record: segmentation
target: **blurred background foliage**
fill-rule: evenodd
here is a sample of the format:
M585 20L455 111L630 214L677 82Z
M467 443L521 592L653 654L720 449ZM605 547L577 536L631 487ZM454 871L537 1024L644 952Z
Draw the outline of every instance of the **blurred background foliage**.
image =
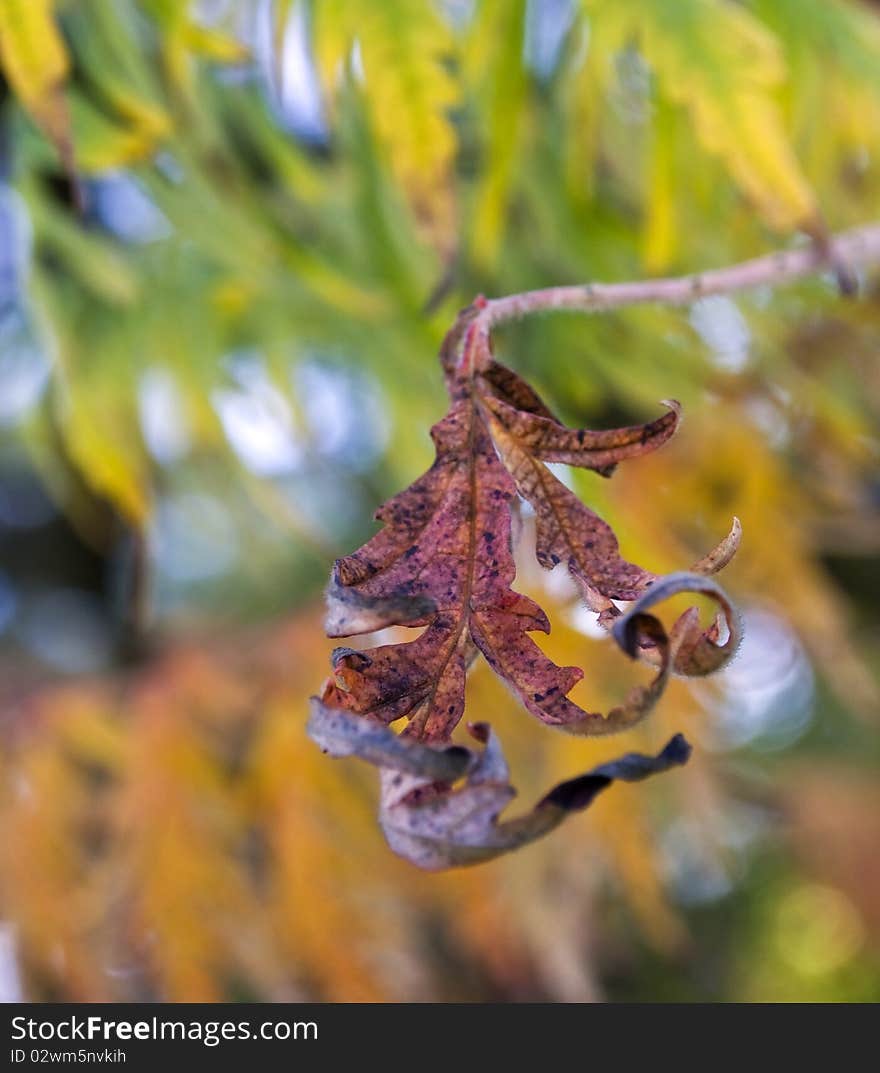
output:
M595 316L543 318L499 331L498 356L529 377L570 422L600 427L649 419L667 396L682 400L686 422L673 444L604 481L586 473L570 478L619 532L624 554L659 572L687 566L742 517L745 543L724 581L745 613L747 637L738 661L711 683L676 683L644 728L609 743L570 739L532 724L483 668L469 682L470 713L501 729L523 800L625 748L653 749L679 729L698 746L688 768L643 787L619 787L547 840L512 857L452 875L421 875L386 851L375 822L374 772L323 757L304 735L305 700L328 670L319 599L330 562L370 535L372 509L431 462L427 428L446 408L436 353L444 329L473 295L592 280L615 281L716 267L880 217L880 8L867 0L216 0L0 0L0 953L0 993L30 999L863 1000L880 998L880 750L878 746L880 286L869 270L855 299L841 298L830 275L780 290ZM541 574L524 555L517 581L551 612L550 656L587 669L579 699L607 709L640 671L615 652L558 574Z

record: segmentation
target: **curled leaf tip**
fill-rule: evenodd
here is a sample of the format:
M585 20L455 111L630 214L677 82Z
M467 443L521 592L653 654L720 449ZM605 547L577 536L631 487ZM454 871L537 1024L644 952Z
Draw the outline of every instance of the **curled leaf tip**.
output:
M695 563L691 568L691 572L708 576L717 573L729 564L738 550L742 536L742 526L738 517L734 516L730 531L717 546Z
M669 740L661 752L653 757L636 753L630 753L616 760L600 766L586 774L560 784L542 799L539 805L553 805L568 811L580 811L587 807L599 792L616 780L633 782L684 764L689 760L692 748L680 732Z
M383 795L380 821L391 849L419 867L434 870L477 864L508 853L551 832L570 815L588 808L597 795L617 781L635 782L685 763L691 750L681 735L676 735L657 756L631 753L557 786L541 799L530 812L505 820L498 818L517 793L507 782L507 767L496 738L491 735L480 758L459 788L438 791L435 785L425 798L414 793L413 783L397 783L386 773L383 782Z
M721 669L735 654L741 641L742 629L740 616L722 588L709 577L688 571L681 571L659 578L631 607L626 614L616 619L611 631L620 648L633 658L640 657L648 662L664 664L667 660L666 648L671 655L673 671L684 676L704 676ZM692 607L681 614L668 632L654 616L646 614L648 609L670 597L684 592L708 597L720 606L722 620L727 628L727 640L719 641L721 632L716 620L707 630L702 630L697 609ZM646 634L658 640L658 645L645 646L640 639Z

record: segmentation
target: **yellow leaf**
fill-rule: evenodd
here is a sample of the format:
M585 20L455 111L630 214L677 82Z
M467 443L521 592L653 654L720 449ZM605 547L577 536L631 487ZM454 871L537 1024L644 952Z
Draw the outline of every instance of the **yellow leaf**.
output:
M9 84L27 111L55 145L68 170L72 172L72 150L64 88L69 69L69 62L64 44L53 18L53 0L0 0L0 64Z
M110 169L120 168L145 159L156 151L161 136L167 132L167 126L161 126L161 113L155 112L146 105L140 111L134 98L127 102L122 118L124 123L114 122L88 100L74 92L71 101L72 124L76 141L78 166L85 173L100 173Z
M161 28L161 46L167 71L173 84L184 94L192 93L193 85L193 71L192 58L198 55L215 62L234 63L243 61L249 52L233 35L213 26L204 26L190 15L188 9L191 5L181 0L143 0L145 6L151 13Z
M673 5L659 0L584 0L587 12L597 24L604 19L623 20L653 70L663 94L687 110L698 142L709 152L722 160L730 175L771 226L780 229L814 226L818 215L814 195L801 170L785 132L776 96L787 75L777 39L748 12L729 0L677 0Z
M616 54L625 44L626 25L621 26L613 19L603 17L577 29L571 73L563 85L567 122L570 133L565 146L566 180L570 194L574 200L579 202L592 197L599 148L604 102L613 73L613 61Z
M248 58L248 50L232 36L219 30L202 26L188 19L182 26L181 35L189 50L210 60L221 63L240 63Z
M465 59L465 78L475 91L482 130L484 161L473 204L469 232L473 257L480 263L487 264L496 254L502 233L523 132L528 81L522 58L526 9L525 0L515 0L507 4L484 2L478 11L471 29Z
M454 226L453 166L457 140L448 113L457 101L456 83L445 64L455 45L452 30L432 4L413 4L398 0L320 0L314 6L314 40L316 61L325 91L332 100L348 68L361 82L371 125L391 171L406 194L418 223L441 250L450 245Z
M675 252L677 230L676 226L675 171L674 150L675 116L667 101L658 97L652 134L653 140L648 178L645 231L643 237L643 262L648 272L659 272L668 266Z
M73 461L95 492L109 500L128 521L137 526L142 525L149 513L149 504L144 486L143 475L135 470L138 462L130 457L131 451L120 448L120 440L103 436L89 417L82 420L68 420L65 430L65 438Z
M60 398L65 409L60 424L65 444L71 460L93 491L108 500L133 526L142 526L150 511L150 502L146 460L138 436L132 436L131 429L138 426L133 404L121 406L112 382L98 376L87 378L84 370L77 370L75 388L67 378L67 390Z

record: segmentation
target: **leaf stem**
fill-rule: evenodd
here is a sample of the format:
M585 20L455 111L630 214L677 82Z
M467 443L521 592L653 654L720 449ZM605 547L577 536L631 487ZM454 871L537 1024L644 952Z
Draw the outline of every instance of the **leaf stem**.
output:
M781 251L722 268L687 276L610 284L589 284L553 287L487 300L477 317L487 329L507 321L543 312L559 311L580 312L599 312L643 303L688 304L706 296L730 293L763 285L778 285L821 271L880 261L880 221L848 230L821 242L814 242L796 249Z

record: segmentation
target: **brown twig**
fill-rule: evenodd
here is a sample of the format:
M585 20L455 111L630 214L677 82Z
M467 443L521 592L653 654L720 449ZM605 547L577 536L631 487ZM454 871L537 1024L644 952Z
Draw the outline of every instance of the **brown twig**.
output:
M872 223L832 236L825 244L812 243L796 249L781 251L734 265L689 276L612 284L588 284L547 288L483 301L478 317L482 334L498 324L537 313L554 311L599 312L643 303L686 304L711 295L726 294L765 285L779 285L826 269L833 270L842 265L851 266L880 261L880 223Z

